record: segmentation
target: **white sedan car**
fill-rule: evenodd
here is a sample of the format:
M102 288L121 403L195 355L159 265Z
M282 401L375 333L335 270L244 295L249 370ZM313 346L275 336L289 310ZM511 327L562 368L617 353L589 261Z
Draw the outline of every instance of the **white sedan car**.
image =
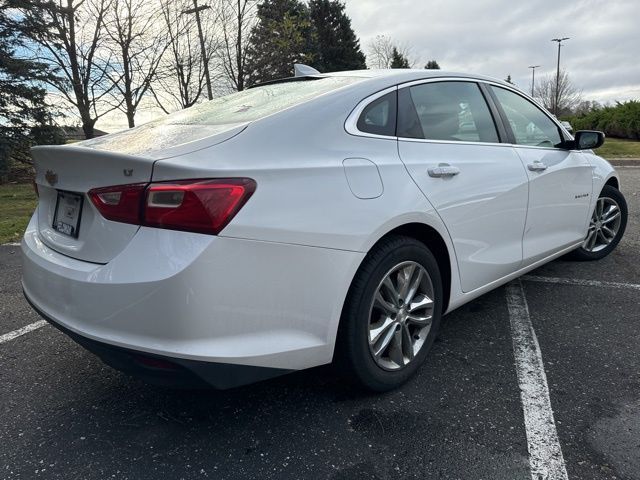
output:
M603 144L603 133L580 131L573 138L549 113L512 85L485 77L425 70L393 70L312 74L266 84L208 102L127 131L71 145L33 148L39 203L23 238L23 288L27 299L42 316L115 368L164 384L202 383L223 389L335 361L341 371L363 386L380 392L401 385L423 363L437 335L442 315L526 272L567 253L586 260L603 258L616 247L626 227L627 208L615 169L591 150Z

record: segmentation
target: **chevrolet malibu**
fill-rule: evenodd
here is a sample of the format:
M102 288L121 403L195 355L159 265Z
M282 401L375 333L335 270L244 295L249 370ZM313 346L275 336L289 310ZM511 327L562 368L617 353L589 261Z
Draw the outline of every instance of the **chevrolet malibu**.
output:
M406 381L424 362L438 332L442 315L539 266L567 253L579 260L600 260L616 247L626 228L627 208L615 170L592 151L605 141L602 132L578 131L574 136L533 100L510 84L484 77L422 70L363 71L322 74L304 69L306 73L206 102L137 128L70 145L33 148L39 202L21 243L24 259L23 287L26 298L43 317L115 368L163 385L200 384L226 388L332 362L356 384L379 392L396 387Z

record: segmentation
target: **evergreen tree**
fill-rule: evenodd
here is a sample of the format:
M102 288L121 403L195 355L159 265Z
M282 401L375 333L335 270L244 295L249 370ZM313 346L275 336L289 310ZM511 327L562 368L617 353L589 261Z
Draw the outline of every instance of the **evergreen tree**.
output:
M247 72L249 85L292 76L294 63L302 63L312 66L317 65L318 51L315 32L313 28L307 6L298 0L266 0L258 5L257 14L258 20L252 30L250 43L247 54Z
M319 57L316 63L318 68L323 72L327 72L366 69L365 57L360 48L359 40L351 27L351 20L345 13L345 5L337 0L311 0L309 5L311 20L316 32L319 51Z
M425 66L425 67L423 68L428 69L440 70L440 67L436 60L429 60Z
M400 53L396 47L393 47L392 53L391 57L390 68L410 68L409 62L407 58L401 53Z
M45 100L46 92L41 83L52 78L53 74L45 64L21 56L18 52L25 49L24 41L25 27L19 16L9 10L7 2L0 0L0 176L7 175L10 161L29 162L28 148L37 143L59 143L58 129L50 125L50 114Z

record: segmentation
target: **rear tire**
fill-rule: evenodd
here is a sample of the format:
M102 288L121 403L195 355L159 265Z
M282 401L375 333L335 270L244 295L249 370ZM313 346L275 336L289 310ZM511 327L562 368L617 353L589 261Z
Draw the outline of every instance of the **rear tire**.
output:
M625 231L628 217L628 210L626 200L620 191L609 185L605 185L597 200L596 205L590 219L590 223L587 235L582 245L568 255L569 258L580 261L590 261L602 259L614 250L620 241Z
M413 238L401 236L392 236L381 241L367 256L360 267L350 288L343 310L336 347L336 366L358 385L369 390L381 392L395 388L407 381L417 370L424 361L438 333L443 305L443 291L440 273L435 258L426 246Z

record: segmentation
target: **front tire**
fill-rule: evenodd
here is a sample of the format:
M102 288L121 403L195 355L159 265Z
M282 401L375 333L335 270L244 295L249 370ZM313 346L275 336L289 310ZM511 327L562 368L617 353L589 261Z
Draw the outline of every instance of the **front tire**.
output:
M336 349L338 367L360 386L373 391L385 391L398 387L409 379L424 361L438 333L443 305L443 292L441 278L437 263L431 252L424 244L410 237L394 236L383 240L368 254L356 275L348 294L341 320Z
M591 216L587 235L583 243L580 247L569 254L570 258L581 261L589 261L602 259L612 252L620 241L626 228L628 213L626 200L620 191L609 185L605 185L598 198Z

